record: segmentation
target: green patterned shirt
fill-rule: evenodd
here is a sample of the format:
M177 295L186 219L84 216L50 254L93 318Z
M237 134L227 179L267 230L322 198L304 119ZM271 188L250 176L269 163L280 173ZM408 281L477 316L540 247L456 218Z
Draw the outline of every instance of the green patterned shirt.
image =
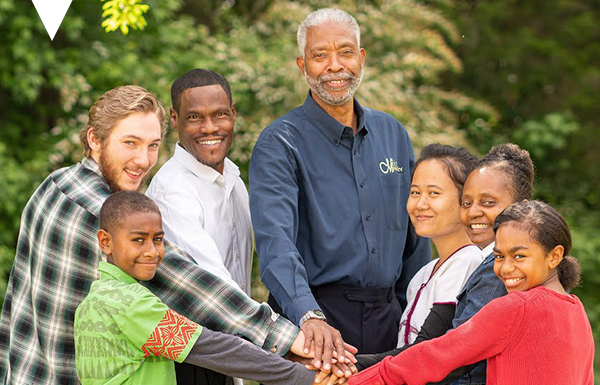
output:
M182 363L200 335L202 327L171 310L146 288L116 266L105 262L99 262L100 280L93 282L88 295L76 310L74 330L77 374L83 385L119 384L144 385L153 383L167 385L176 383L173 360Z

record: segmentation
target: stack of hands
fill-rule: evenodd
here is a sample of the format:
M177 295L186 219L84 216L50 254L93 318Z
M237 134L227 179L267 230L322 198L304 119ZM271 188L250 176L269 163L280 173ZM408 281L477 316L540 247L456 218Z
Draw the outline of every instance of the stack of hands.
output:
M328 325L325 321L314 319L310 319L302 324L302 329L291 346L290 350L286 356L287 359L303 364L307 369L316 371L315 378L312 385L318 384L323 385L346 384L349 377L358 371L355 365L356 359L354 356L358 351L355 347L344 342L339 331Z

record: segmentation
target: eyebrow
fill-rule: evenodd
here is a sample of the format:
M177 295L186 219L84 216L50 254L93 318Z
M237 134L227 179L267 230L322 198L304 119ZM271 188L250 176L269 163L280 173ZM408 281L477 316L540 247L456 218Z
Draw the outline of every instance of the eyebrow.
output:
M440 186L431 184L429 185L428 185L425 187L432 188L436 188L441 190L442 188ZM418 188L419 186L420 185L412 184L411 184L410 188L414 187Z
M347 41L343 41L338 45L338 49L339 49L357 46L357 44L351 40L345 40ZM325 44L316 45L310 48L309 52L325 50L330 46L326 43L323 43Z
M136 135L131 135L125 135L120 138L121 140L124 139L135 139L141 141L143 141L144 140L140 137ZM153 142L162 142L162 138L157 138L153 140L151 141Z
M511 253L513 253L519 250L527 250L529 249L527 246L518 245L511 247L508 251ZM501 254L501 251L495 247L494 247L493 251Z

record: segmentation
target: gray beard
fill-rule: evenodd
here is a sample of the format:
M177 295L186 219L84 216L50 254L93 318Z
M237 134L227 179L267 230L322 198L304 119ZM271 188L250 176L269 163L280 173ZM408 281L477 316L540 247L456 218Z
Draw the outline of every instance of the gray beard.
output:
M305 79L311 90L314 93L322 100L328 104L336 106L345 104L353 98L362 80L362 69L358 76L345 77L341 77L334 75L321 76L316 79L309 76L305 65ZM329 80L342 80L340 79L349 80L349 86L343 94L338 96L331 95L325 87L325 82Z

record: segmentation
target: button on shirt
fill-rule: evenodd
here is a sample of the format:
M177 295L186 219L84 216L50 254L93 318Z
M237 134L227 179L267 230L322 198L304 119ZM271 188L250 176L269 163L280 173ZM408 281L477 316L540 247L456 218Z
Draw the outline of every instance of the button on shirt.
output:
M363 107L355 100L355 111L358 116L358 128L355 136L351 127L345 127L328 114L314 101L309 93L305 103L269 125L261 134L254 149L250 166L250 192L252 217L261 269L261 277L287 316L296 324L308 310L319 308L309 287L332 283L364 287L396 286L400 301L405 304L405 289L412 277L430 258L429 242L413 235L409 230L409 218L405 208L409 190L411 170L414 166L414 157L411 143L405 128L390 115Z
M253 246L248 194L237 166L226 157L222 175L212 168L201 163L178 144L172 158L164 164L152 180L146 194L156 202L162 213L165 237L187 251L198 263L204 269L226 280L233 281L249 295Z

